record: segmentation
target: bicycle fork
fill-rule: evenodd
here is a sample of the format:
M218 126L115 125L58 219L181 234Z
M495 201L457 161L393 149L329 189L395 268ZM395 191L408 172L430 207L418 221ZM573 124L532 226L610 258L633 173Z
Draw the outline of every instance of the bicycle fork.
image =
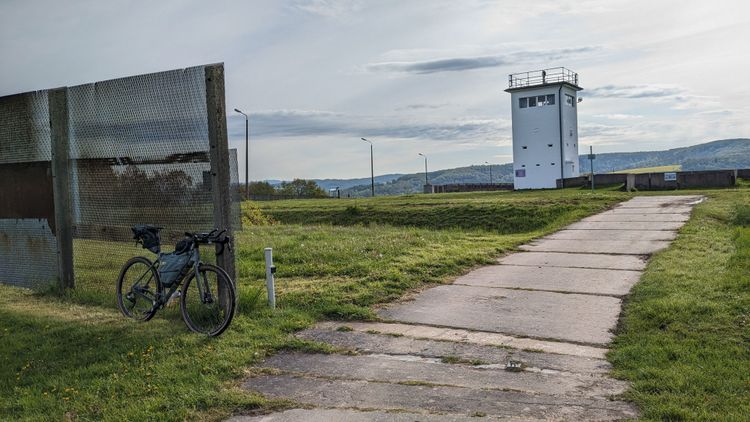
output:
M194 253L194 266L195 280L197 284L201 302L202 304L211 303L214 301L213 294L211 293L208 280L205 274L200 271L200 259L199 255L196 250Z

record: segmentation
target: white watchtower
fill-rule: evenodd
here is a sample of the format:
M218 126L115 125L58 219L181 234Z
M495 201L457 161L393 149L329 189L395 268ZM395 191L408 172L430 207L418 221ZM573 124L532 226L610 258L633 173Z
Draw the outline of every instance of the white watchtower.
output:
M562 67L509 75L509 88L505 90L511 94L514 181L514 189L556 188L558 179L579 176L578 154L577 107L578 101L577 92L583 89L578 84L578 74Z

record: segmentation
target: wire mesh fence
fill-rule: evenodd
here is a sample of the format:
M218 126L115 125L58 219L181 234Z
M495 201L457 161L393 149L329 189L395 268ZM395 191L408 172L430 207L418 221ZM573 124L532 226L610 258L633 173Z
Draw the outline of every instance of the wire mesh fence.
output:
M111 292L121 266L131 256L148 254L134 244L130 228L136 224L153 224L165 228L162 238L166 249L186 231L207 231L216 226L215 206L220 199L212 189L216 164L211 159L205 65L190 68L117 79L66 88L67 142L65 173L57 176L69 178L69 192L46 192L43 204L54 204L54 195L67 195L73 240L73 261L77 290ZM13 207L0 206L0 282L32 287L53 281L59 276L58 249L54 215L40 215L29 199L32 186L12 186L0 181L0 192L3 202L15 195L20 202ZM0 98L0 175L22 168L17 178L32 180L28 168L41 165L45 170L43 180L51 186L54 136L50 136L50 108L46 90ZM222 165L229 165L231 192L236 192L238 182L236 152L231 152ZM231 220L235 230L240 224L239 197L231 198ZM3 269L7 266L17 270L11 278ZM50 214L61 213L52 206ZM34 260L23 260L24 256L34 256Z

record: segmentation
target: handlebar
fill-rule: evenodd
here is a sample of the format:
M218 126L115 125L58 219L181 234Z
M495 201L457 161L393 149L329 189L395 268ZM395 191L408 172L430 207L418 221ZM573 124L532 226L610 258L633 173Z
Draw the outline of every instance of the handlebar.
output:
M226 235L227 229L220 230L217 228L207 233L195 233L185 232L185 236L190 237L195 243L210 244L212 243L221 245L221 248L217 255L221 255L224 251L225 245L231 250L231 237Z

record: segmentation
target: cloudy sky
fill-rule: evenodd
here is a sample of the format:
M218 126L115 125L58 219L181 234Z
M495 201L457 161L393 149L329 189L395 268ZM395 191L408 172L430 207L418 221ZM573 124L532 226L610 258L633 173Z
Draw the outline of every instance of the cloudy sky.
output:
M375 144L375 174L418 172L424 167L418 152L428 154L430 169L511 161L510 96L505 91L508 73L562 66L578 71L584 100L579 108L580 146L602 152L667 149L716 139L750 136L750 56L747 45L750 35L750 3L743 1L601 1L385 0L121 1L61 1L6 0L0 1L0 95L217 62L225 62L227 107L246 110L251 116L250 179L367 177L369 173L369 146L358 138L367 137ZM235 114L229 117L230 142L244 154L244 118Z

